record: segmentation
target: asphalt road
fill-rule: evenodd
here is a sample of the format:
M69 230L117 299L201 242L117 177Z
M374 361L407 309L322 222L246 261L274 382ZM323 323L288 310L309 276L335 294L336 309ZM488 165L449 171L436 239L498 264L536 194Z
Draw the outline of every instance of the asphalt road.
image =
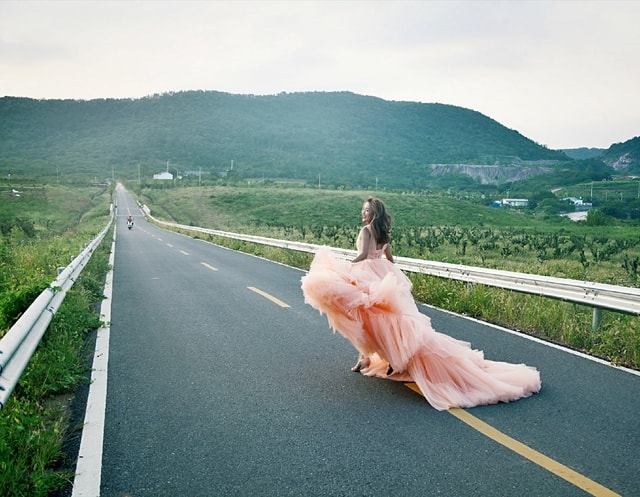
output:
M518 453L448 412L435 411L424 399L402 383L362 376L349 371L357 355L345 338L331 332L324 317L304 303L299 281L304 272L160 229L146 222L129 196L120 193L113 281L107 391L100 492L101 497L224 496L529 496L640 495L640 376L497 328L425 307L435 329L472 343L490 359L523 362L539 368L543 382L542 392L525 400L463 411L549 459L543 464ZM553 462L596 484L588 491L577 481L554 474ZM128 232L125 220L129 211L135 218L135 227Z

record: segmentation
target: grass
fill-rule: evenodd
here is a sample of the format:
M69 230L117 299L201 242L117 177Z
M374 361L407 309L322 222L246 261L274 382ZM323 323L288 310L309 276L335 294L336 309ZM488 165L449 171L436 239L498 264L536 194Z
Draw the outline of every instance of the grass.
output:
M91 289L104 273L104 268L100 268L100 261L104 260L105 254L100 254L102 243L81 277L69 292L22 376L20 382L0 414L0 486L5 496L47 496L53 491L68 485L73 476L72 461L68 461L63 449L66 439L73 434L69 430L69 403L61 400L71 397L74 391L87 374L85 350L85 338L87 333L99 327L99 319L94 309L95 304L102 298L95 295Z

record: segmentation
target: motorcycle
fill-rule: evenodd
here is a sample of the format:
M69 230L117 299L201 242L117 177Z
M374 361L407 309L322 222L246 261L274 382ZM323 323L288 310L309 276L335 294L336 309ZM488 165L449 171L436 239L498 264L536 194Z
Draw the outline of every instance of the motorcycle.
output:
M133 226L133 221L129 220L128 222L127 220L127 226L129 230L131 230Z

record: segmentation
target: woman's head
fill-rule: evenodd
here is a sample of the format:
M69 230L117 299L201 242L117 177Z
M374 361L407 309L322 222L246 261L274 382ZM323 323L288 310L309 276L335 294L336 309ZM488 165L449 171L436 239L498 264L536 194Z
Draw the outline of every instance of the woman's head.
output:
M371 196L366 199L363 205L362 212L362 216L363 222L370 225L377 242L380 243L387 243L390 241L391 219L382 200Z

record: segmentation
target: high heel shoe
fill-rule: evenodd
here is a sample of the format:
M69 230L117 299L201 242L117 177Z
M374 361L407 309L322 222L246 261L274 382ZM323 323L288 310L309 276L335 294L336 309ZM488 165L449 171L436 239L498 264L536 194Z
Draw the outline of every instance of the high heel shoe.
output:
M369 367L370 363L370 359L367 357L359 357L358 362L351 369L352 372L359 372L363 369Z

